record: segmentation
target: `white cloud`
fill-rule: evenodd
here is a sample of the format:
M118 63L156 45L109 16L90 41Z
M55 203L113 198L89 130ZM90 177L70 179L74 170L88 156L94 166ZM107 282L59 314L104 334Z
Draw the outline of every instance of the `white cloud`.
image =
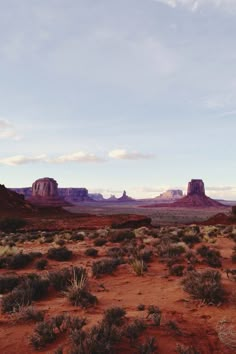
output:
M124 149L117 149L110 151L108 155L110 158L124 160L133 160L148 159L153 158L153 155L151 154L146 154L138 152L129 152Z
M43 162L47 161L46 155L41 155L33 157L27 157L23 155L15 155L17 156L13 156L5 158L0 159L0 164L2 164L12 166L22 165L25 164L39 162Z
M0 139L13 139L17 140L19 139L19 135L18 137L15 127L7 120L5 119L0 119Z
M236 8L236 4L235 0L152 0L156 2L162 3L171 7L174 8L178 6L184 6L188 8L193 11L195 11L199 8L203 6L208 5L213 6L217 8L222 8L229 9Z
M54 162L58 163L71 162L102 162L105 160L91 153L88 153L80 151L74 153L62 155L51 161Z

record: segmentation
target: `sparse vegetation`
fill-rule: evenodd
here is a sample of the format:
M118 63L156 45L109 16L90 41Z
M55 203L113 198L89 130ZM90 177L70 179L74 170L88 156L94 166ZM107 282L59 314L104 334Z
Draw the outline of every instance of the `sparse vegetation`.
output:
M101 260L94 262L92 266L92 270L93 276L97 277L103 274L112 274L119 264L119 263L120 262L115 259L104 259L102 260Z
M71 259L72 257L72 251L67 249L66 247L62 247L58 248L51 248L48 250L47 257L50 259L58 261L67 261Z
M7 217L0 220L0 230L6 232L15 232L20 229L26 226L27 224L26 220L25 220L21 218L13 218Z
M48 263L49 262L45 259L40 259L42 260L37 261L35 265L37 270L43 270L47 267Z
M194 271L188 273L183 281L184 290L191 294L195 298L201 300L206 303L215 305L223 302L225 298L225 292L222 285L221 280L221 274L217 271L212 270L208 270L204 272L200 272Z
M96 257L98 253L98 250L94 248L89 248L85 250L85 255L87 256Z

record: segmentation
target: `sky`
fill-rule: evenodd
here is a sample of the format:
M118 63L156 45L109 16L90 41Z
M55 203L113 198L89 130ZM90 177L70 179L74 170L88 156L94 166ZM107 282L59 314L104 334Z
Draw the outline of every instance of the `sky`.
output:
M0 183L8 187L19 187L30 186L38 178L51 177L57 180L59 187L86 187L91 192L100 192L107 196L111 194L119 195L124 189L133 197L153 197L167 189L179 188L186 191L188 181L194 178L203 178L208 195L215 198L236 199L236 0L20 0L0 0Z

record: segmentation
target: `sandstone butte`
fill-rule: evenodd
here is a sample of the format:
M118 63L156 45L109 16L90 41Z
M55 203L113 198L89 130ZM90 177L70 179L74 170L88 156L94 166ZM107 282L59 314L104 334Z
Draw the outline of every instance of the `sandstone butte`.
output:
M208 207L220 207L223 205L217 201L210 198L210 197L206 196L205 191L204 182L200 179L192 179L188 184L187 192L186 196L172 203L164 204L160 203L156 203L151 205L147 205L146 207L165 207L172 208L170 207L177 208L195 208L197 207L201 208Z

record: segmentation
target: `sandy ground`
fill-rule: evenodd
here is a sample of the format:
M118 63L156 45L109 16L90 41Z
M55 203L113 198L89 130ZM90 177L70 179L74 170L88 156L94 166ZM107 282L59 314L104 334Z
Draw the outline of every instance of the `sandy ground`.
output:
M220 235L212 246L221 252L223 264L220 270L224 286L228 293L232 295L226 303L220 306L208 306L192 299L182 288L180 277L168 275L167 265L158 256L154 256L152 261L148 266L148 271L140 277L135 274L129 264L120 265L113 275L105 275L98 279L91 276L91 267L94 260L102 259L106 254L108 248L121 245L108 242L105 246L96 248L99 252L96 258L87 257L83 254L86 248L93 245L93 241L86 238L84 241L68 242L67 247L73 251L73 260L65 262L50 261L46 271L36 271L34 264L24 269L15 272L19 274L24 274L34 272L45 274L49 271L73 265L87 267L91 292L98 297L98 304L94 307L83 309L70 305L67 299L59 292L51 291L48 297L35 303L35 308L46 311L46 319L58 314L67 313L86 317L88 322L87 326L89 327L101 320L104 309L114 306L123 306L127 312L126 317L130 319L146 317L146 312L138 311L136 307L140 304L159 306L163 314L162 322L160 327L150 326L144 333L144 337L155 336L158 346L158 354L174 354L177 343L196 346L202 354L232 354L236 352L220 342L216 330L218 322L224 319L235 322L236 314L236 282L226 277L225 268L232 268L231 258L232 250L235 244L233 240ZM0 354L38 353L29 345L29 338L33 331L35 323L19 323L15 321L14 315L0 315ZM55 342L39 352L50 354L61 344L65 347L63 353L69 353L69 337L63 335ZM45 254L52 244L43 244L37 241L25 242L23 246L24 252L39 251ZM135 349L130 348L127 342L121 342L117 349L117 353L138 353ZM180 329L181 335L168 328L166 324L170 320L175 321ZM196 269L203 270L209 267L203 264L199 264ZM0 268L0 275L6 274L6 270ZM147 238L151 243L156 241L152 238Z
M147 216L152 218L152 223L154 226L160 224L166 224L191 223L204 221L208 219L214 215L220 213L230 213L231 208L226 206L221 207L217 208L175 208L165 207L147 208L143 207L148 203L131 202L118 204L119 203L105 203L93 202L87 203L83 202L83 204L75 206L64 208L73 213L89 213L99 215L123 214L125 213L130 214L134 214Z

